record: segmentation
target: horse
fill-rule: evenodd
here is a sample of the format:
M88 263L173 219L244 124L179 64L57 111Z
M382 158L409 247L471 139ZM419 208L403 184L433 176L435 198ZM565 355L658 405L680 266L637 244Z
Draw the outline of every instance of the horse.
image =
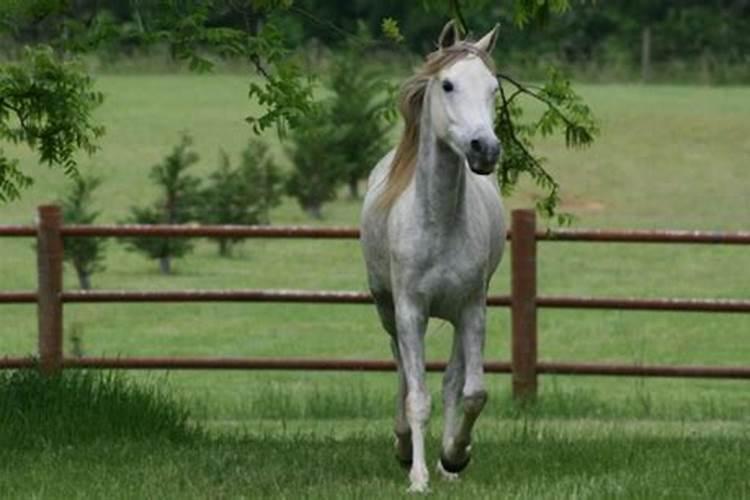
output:
M437 473L452 481L470 462L471 431L488 398L483 379L483 353L485 340L487 287L503 253L505 226L500 189L492 173L502 150L493 129L495 96L499 86L490 55L497 39L498 25L476 42L461 40L453 22L447 23L440 35L437 50L428 55L422 67L401 86L399 106L405 125L399 145L379 161L369 176L361 217L361 242L369 285L382 326L391 338L391 347L398 369L398 390L394 432L397 459L409 470L410 492L423 492L428 490L429 474L425 461L424 436L431 409L431 398L425 383L425 335L428 318L437 317L454 325L452 350L442 382L445 421Z

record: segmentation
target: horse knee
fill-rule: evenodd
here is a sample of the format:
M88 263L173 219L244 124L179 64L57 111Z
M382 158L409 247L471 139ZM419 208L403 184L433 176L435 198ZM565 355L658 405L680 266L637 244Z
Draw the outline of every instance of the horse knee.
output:
M488 400L488 394L486 390L477 390L468 394L464 394L463 399L463 404L465 412L476 415L480 413Z
M422 424L428 420L431 412L431 396L427 391L423 390L412 391L410 390L407 395L406 402L407 417L411 425L412 424L417 423Z

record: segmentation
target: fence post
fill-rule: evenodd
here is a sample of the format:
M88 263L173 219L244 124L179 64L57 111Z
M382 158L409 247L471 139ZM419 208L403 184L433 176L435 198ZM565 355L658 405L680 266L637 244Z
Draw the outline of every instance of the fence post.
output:
M61 235L62 215L60 207L52 205L47 205L38 207L37 244L38 300L38 342L40 370L44 375L56 375L62 370L63 346L63 308L61 299L63 262L63 243Z
M514 399L533 400L537 393L537 310L536 295L537 291L536 262L537 247L536 240L536 214L532 208L512 211L511 247L512 285L511 307L512 329L511 351L512 355L512 388Z

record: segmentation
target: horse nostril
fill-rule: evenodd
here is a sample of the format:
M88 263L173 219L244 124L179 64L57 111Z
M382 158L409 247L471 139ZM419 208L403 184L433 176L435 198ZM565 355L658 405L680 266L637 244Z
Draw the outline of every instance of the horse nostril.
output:
M473 151L478 152L476 153L481 153L483 149L482 144L479 140L475 139L470 141L470 145Z

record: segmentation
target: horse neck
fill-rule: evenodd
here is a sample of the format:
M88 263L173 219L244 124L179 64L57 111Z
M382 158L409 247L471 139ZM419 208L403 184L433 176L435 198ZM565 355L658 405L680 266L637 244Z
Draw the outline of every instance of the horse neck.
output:
M444 234L455 228L457 220L461 215L465 200L465 187L466 177L465 160L454 152L451 147L438 138L435 134L429 118L429 108L425 106L420 125L420 133L418 153L416 162L415 183L417 209L429 225Z

